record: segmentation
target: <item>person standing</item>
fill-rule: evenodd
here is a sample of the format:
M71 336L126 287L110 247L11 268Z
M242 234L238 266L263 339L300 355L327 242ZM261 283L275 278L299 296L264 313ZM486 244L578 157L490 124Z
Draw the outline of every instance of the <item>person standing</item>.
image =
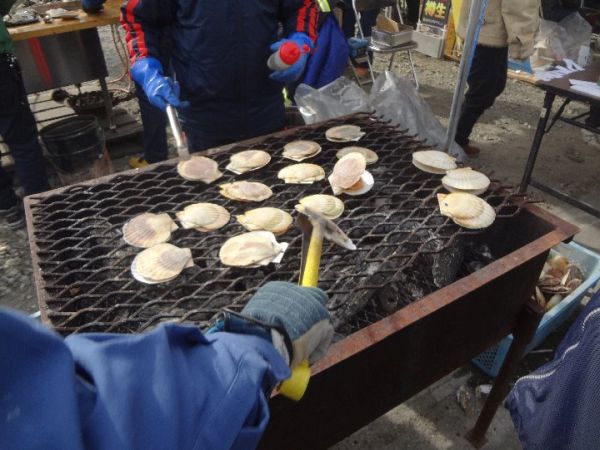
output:
M507 77L508 56L516 60L524 60L533 53L535 35L539 27L539 18L540 0L488 0L484 23L481 28L474 56L468 78L468 88L460 116L455 140L462 147L466 154L472 157L479 154L480 149L470 143L470 136L475 124L484 112L494 104L495 100L505 89ZM472 0L463 0L457 32L464 40Z
M282 129L285 123L285 111L282 91L285 84L296 81L302 75L310 52L314 47L319 11L315 0L246 0L242 2L231 0L176 0L169 2L158 0L128 0L122 8L121 20L130 52L132 79L142 87L150 102L162 110L169 104L177 108L191 151L198 151L273 132ZM292 41L305 51L296 63L283 70L271 72L266 63L270 54L278 49L284 41ZM174 78L166 76L159 58L160 30L166 28L170 32L169 54ZM283 40L278 35L279 23L283 28Z
M27 196L47 190L49 187L42 150L39 142L37 129L34 117L29 105L23 82L19 63L14 55L12 42L4 23L0 19L0 133L9 149L14 160L16 175ZM23 218L22 203L14 191L12 179L0 165L0 219L12 228L22 227L24 223ZM0 18L7 14L16 0L0 0Z

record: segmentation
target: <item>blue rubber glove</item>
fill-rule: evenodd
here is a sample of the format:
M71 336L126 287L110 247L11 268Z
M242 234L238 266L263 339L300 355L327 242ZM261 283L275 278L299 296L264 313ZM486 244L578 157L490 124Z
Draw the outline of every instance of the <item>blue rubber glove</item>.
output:
M163 69L161 63L156 58L150 57L146 57L137 60L131 68L131 76L134 81L141 85L149 100L152 104L164 111L169 104L177 108L183 108L189 106L189 102L179 100L180 90L179 84L171 78L163 76Z
M85 12L97 12L101 10L106 0L81 0L81 4L82 8Z
M277 81L283 84L290 83L298 80L304 71L308 58L308 53L303 52L301 56L296 63L286 69L280 71L276 71L270 74L269 78L275 81ZM313 48L313 43L306 33L296 32L290 35L287 39L283 39L271 45L270 50L275 53L284 42L289 41L294 41L302 50L306 44L311 51Z
M329 313L325 305L328 297L322 289L302 287L286 282L269 282L258 290L242 311L242 315L247 316L266 324L281 328L286 331L292 343L292 354L288 359L292 368L308 358L311 365L324 356L331 342L334 332ZM278 350L282 347L273 342Z

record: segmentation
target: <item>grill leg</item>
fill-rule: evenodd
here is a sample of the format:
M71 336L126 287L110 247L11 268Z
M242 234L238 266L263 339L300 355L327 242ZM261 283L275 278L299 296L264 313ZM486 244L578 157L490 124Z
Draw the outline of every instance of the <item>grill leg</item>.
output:
M485 437L487 431L496 413L498 408L506 397L509 391L509 382L514 376L527 346L533 337L538 327L540 321L543 315L541 308L533 300L528 300L519 317L513 335L514 339L503 365L473 429L468 432L466 436L467 440L476 448L481 448L487 441Z

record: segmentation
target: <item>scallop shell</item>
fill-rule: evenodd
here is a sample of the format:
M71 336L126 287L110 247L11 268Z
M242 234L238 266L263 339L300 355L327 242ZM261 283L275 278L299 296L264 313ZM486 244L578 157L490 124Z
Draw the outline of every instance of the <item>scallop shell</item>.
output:
M299 140L288 143L284 146L283 157L289 159L299 162L312 157L316 155L321 152L321 146L317 143L313 141Z
M335 142L348 142L357 141L366 134L361 131L360 127L353 125L343 125L339 126L333 127L326 131L326 137L328 141Z
M236 236L229 239L224 243L219 252L219 257L222 263L227 266L240 267L258 267L267 265L280 257L287 247L287 244L281 244L277 242L273 233L265 231L254 231Z
M364 147L353 146L349 146L341 149L336 153L336 157L339 159L348 154L354 152L362 154L365 158L367 166L368 165L376 163L378 160L378 155L374 151Z
M442 215L452 218L455 223L463 227L471 229L479 229L486 228L494 222L495 218L495 211L486 201L472 194L464 193L453 193L449 194L438 194L438 201Z
M162 214L144 213L129 220L123 227L123 238L127 244L137 247L146 248L168 241L172 231L179 228L167 213Z
M489 178L485 175L468 167L448 171L445 177L442 178L442 184L449 192L463 192L470 193L474 195L479 195L485 192L488 188L490 184Z
M240 181L221 185L220 186L220 194L229 199L247 202L259 202L267 199L272 196L273 193L269 187L259 182Z
M267 207L249 210L242 215L236 216L237 221L245 228L250 231L269 231L276 235L280 235L286 232L292 224L293 220L291 215L281 209L269 207Z
M250 171L259 169L267 165L271 161L271 156L266 152L262 150L247 150L231 155L230 162L225 168L237 174L242 174Z
M313 195L302 198L299 202L302 205L306 206L319 212L329 219L335 219L341 216L344 210L344 205L342 201L336 197L328 195L318 194L317 195Z
M371 173L367 171L365 171L357 183L348 189L344 189L342 192L352 196L359 196L369 192L374 185L374 179Z
M366 167L366 161L364 156L359 153L349 153L341 158L335 165L332 173L329 179L332 188L349 189L358 182L365 171Z
M283 179L286 183L299 184L311 184L317 181L319 181L325 178L325 173L322 167L315 164L301 163L287 166L279 171L278 176L279 179Z
M154 284L169 281L175 278L185 269L194 265L190 248L179 248L171 244L166 243L162 243L145 250L138 254L132 263L131 270L133 277L138 281L149 284Z
M189 181L200 181L209 184L221 177L223 173L219 171L217 163L212 159L202 156L191 156L188 160L179 162L177 166L177 170L180 176Z
M433 150L426 150L424 151L418 151L412 154L412 163L421 170L429 173L440 174L444 174L449 170L457 169L455 158L444 152Z
M185 207L183 211L177 213L176 215L185 229L195 228L196 230L204 232L213 231L221 228L227 224L230 219L230 215L228 211L220 205L209 203L197 203Z

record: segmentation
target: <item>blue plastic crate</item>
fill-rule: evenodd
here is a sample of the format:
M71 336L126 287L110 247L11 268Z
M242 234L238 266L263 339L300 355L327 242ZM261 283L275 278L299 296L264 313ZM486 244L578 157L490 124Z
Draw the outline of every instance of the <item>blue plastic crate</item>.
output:
M560 244L551 250L551 254L556 252L566 257L583 271L585 280L582 284L555 307L544 315L536 332L531 342L527 348L526 353L537 347L548 335L569 318L588 290L600 280L600 255L585 248L572 241L568 244ZM474 364L491 377L496 377L499 372L513 340L512 335L508 335L496 345L490 348L472 360Z

